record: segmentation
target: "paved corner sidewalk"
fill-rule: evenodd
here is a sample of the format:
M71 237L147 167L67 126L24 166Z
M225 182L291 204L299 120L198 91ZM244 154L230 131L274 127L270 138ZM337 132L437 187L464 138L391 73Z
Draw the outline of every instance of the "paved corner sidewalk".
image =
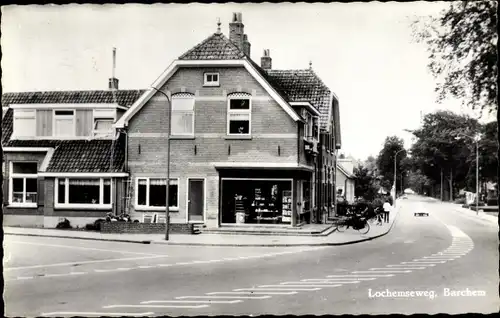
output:
M341 245L351 244L371 240L383 236L390 232L397 218L398 212L400 208L400 203L395 210L390 216L390 222L382 225L383 226L372 225L370 231L366 234L361 234L356 230L350 228L341 233L336 231L327 236L293 236L289 235L285 236L273 235L216 234L204 233L195 235L183 234L170 234L169 241L165 241L164 234L106 234L95 232L76 230L66 230L35 228L7 227L3 227L4 235L11 235L53 237L122 242L150 244L180 245L197 246L265 246L269 247L282 246L318 246Z

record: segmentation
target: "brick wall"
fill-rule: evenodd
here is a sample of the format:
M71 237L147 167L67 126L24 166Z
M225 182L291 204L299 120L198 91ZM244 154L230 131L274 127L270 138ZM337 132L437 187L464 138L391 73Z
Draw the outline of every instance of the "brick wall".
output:
M152 234L156 234L165 233L165 223L138 223L116 222L107 222L101 224L101 233L131 233ZM169 233L192 234L193 230L193 224L170 223Z
M187 177L199 177L206 178L206 201L205 218L217 227L219 190L218 173L212 162L257 162L298 163L297 142L297 123L284 111L243 67L229 67L225 68L182 68L175 73L161 90L169 93L184 92L195 94L195 139L171 139L170 174L172 178L179 178L179 211L171 213L172 221L186 222L187 182ZM167 133L168 125L166 106L167 100L162 94L158 93L130 120L128 130L129 135L128 150L129 170L133 181L138 176L152 177L164 174L166 169L166 140L161 134ZM252 95L252 140L235 140L226 138L227 122L227 94L233 92L245 92ZM203 87L203 72L220 72L220 87ZM143 212L135 211L132 203L131 214L133 218L142 219Z

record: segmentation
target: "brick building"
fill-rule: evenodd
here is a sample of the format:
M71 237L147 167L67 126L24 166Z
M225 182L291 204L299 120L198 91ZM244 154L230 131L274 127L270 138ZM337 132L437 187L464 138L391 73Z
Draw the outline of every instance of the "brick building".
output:
M10 107L2 121L2 140L7 166L29 160L37 163L36 172L29 175L37 178L37 197L28 208L16 207L11 182L3 187L9 201L3 215L36 215L37 224L52 225L46 218L65 216L74 218L101 217L107 212L126 212L142 222L164 222L167 199L172 223L203 223L210 227L248 224L294 226L303 222L321 222L331 212L335 202L336 153L340 146L340 124L338 99L311 68L300 70L274 70L269 50L264 51L260 66L250 58L251 43L245 33L241 13L234 13L229 28L229 38L222 34L219 26L216 32L172 62L148 90L119 91L115 79L110 79L111 91L86 92L13 93L2 96L2 105ZM96 138L86 127L83 140L47 140L51 133L42 120L53 124L57 109L72 109L77 132L87 122L97 125L95 114L102 105L113 105L115 112L113 133L107 138ZM17 109L35 109L36 127L28 141L17 138L15 134L9 134L13 116L29 116L23 113L16 114ZM95 182L99 200L81 206L71 205L72 177L84 181L72 182L90 189ZM63 190L66 197L65 205L55 204ZM23 205L29 196L26 182L23 189ZM9 179L17 179L17 172L8 171ZM170 154L167 153L167 135L170 135ZM167 157L171 173L167 182Z

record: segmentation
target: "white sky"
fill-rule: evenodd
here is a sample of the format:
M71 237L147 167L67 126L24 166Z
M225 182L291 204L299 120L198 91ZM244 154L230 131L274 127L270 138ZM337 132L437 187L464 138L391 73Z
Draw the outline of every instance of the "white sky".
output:
M242 12L246 33L251 43L251 58L259 64L263 49L270 49L274 69L303 69L308 67L310 59L315 71L340 99L342 152L361 159L378 154L386 136L397 135L404 138L407 146L411 144L411 135L402 130L417 128L420 122L420 114L446 108L458 112L462 111L457 101L439 105L435 104L434 79L427 70L427 55L425 45L412 42L410 18L416 15L436 14L448 5L444 2L372 3L293 4L230 4L82 5L2 6L2 84L4 92L59 90L107 89L112 67L112 48L117 47L117 65L116 76L120 81L120 89L143 89L149 87L167 66L183 53L216 31L216 18L221 19L223 33L228 37L228 26L233 12Z

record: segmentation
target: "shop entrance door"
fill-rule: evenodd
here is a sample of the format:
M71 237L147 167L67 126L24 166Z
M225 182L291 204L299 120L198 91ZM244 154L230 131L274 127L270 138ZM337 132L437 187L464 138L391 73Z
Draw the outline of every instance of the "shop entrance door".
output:
M204 223L204 208L205 202L204 189L205 185L204 179L194 179L188 178L188 200L187 204L188 206L188 222Z

